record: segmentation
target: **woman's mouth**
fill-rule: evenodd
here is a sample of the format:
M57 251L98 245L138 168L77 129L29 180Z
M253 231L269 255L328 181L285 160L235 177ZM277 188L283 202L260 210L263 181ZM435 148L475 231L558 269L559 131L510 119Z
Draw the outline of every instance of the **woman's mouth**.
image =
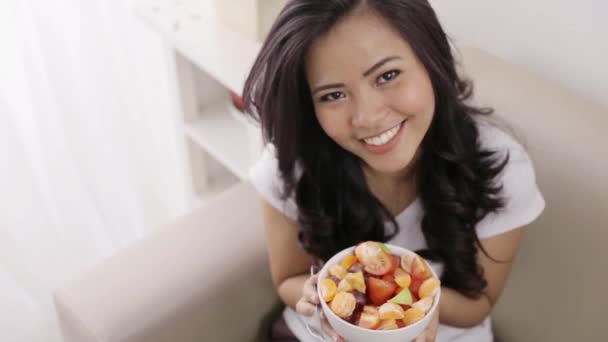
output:
M361 140L368 151L377 154L383 154L388 152L393 149L396 145L400 137L407 120L405 120L400 123L392 128L376 136L367 138Z

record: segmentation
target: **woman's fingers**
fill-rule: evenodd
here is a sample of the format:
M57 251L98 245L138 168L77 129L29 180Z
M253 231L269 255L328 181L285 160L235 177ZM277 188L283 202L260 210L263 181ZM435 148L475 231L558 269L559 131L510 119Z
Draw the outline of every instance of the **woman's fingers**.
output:
M320 303L319 298L317 293L316 284L318 277L318 275L312 275L305 283L303 289L303 298L304 298L309 302L316 305Z
M296 311L301 314L306 316L310 316L316 311L316 307L319 303L319 299L315 285L319 275L312 275L304 284L303 289L303 293L302 297L296 304Z
M296 304L296 312L297 312L305 316L311 316L315 313L316 309L316 306L304 298L301 298Z
M324 331L330 338L333 341L340 342L344 342L344 339L335 332L328 322L323 312L320 313L321 317L321 324Z

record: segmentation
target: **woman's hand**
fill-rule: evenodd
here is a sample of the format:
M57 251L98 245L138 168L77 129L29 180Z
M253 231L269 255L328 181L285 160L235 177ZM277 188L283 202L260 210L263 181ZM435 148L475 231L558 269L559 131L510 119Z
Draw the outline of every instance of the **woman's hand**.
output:
M439 326L439 310L437 309L433 315L432 320L423 333L416 338L415 342L434 342L436 338L438 326Z
M316 312L317 308L316 308L320 303L315 284L317 283L318 275L317 273L305 281L303 288L303 295L296 304L296 311L305 316L312 316ZM344 341L331 327L321 309L320 313L321 317L321 326L324 331L333 341L340 342Z

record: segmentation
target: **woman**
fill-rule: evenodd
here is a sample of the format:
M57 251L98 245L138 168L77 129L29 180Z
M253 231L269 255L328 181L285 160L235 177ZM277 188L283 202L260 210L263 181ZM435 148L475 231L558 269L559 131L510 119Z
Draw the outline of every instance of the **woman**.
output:
M505 284L525 226L538 217L544 208L544 200L536 185L532 163L520 144L484 119L493 112L466 104L472 93L472 85L457 75L449 42L427 0L291 0L279 15L265 42L245 84L244 96L248 110L260 121L267 147L249 174L262 199L272 277L278 293L286 307L275 327L285 324L289 332L280 336L275 332L272 339L312 341L305 330L303 317L312 315L319 301L314 286L317 276L309 276L309 268L316 259L326 260L342 249L365 240L386 241L416 251L428 260L442 278L442 296L437 318L416 341L492 341L489 315ZM324 329L335 340L341 339L325 322Z

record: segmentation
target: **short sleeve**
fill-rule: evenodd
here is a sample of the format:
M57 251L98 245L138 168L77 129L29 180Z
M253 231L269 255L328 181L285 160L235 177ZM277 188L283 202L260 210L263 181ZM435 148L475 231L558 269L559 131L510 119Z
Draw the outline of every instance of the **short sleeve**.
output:
M545 201L537 185L533 164L529 156L521 146L508 137L504 134L494 135L494 137L504 141L504 145L498 142L498 145L506 146L509 153L509 160L499 176L498 182L503 185L501 194L504 200L504 207L496 212L489 214L478 223L476 228L479 239L491 237L529 224L539 217L545 206Z
M291 219L297 221L297 207L294 200L291 196L284 200L282 198L283 183L279 171L274 146L269 143L263 150L260 157L249 170L249 181L263 198L276 209Z

